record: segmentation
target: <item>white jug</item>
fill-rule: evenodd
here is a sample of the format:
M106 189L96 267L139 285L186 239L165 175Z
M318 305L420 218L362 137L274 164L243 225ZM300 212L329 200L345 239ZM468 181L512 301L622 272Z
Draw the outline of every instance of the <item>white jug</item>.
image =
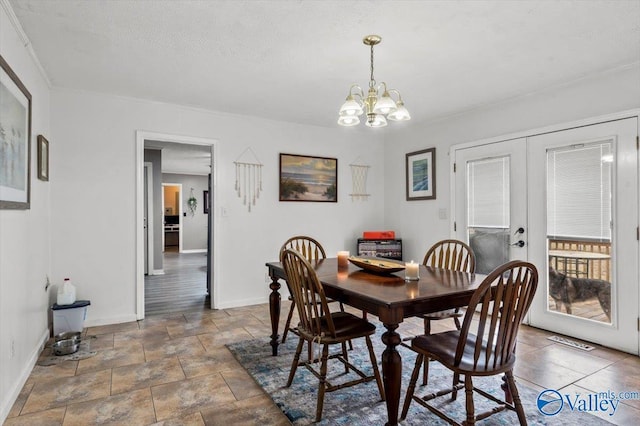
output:
M57 305L66 305L73 304L76 300L76 291L75 286L72 285L69 278L65 278L63 284L58 288L57 297Z

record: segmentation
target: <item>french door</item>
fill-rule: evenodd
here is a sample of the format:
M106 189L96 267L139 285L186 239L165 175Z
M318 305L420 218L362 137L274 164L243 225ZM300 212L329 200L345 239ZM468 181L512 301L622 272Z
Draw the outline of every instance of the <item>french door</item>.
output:
M455 164L453 206L456 238L468 242L476 254L477 272L485 274L500 264L513 259L528 260L537 266L540 278L537 292L529 312L528 323L537 327L637 354L639 301L638 280L638 156L636 148L637 118L631 118L477 146L456 148L452 152Z
M529 226L531 235L529 250L530 260L540 268L541 276L540 284L530 311L530 324L539 327L633 353L638 353L638 155L636 144L638 125L636 117L535 136L528 138L528 165L530 220Z
M487 274L500 265L510 260L527 258L528 246L527 214L526 161L526 139L522 138L513 140L455 150L455 228L456 238L468 243L476 256L476 272Z

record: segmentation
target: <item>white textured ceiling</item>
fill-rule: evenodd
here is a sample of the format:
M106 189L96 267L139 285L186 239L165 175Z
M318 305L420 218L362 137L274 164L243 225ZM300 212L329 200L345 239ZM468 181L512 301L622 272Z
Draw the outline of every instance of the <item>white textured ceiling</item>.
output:
M379 34L384 39L375 51L375 78L400 91L414 119L406 125L449 115L550 88L640 61L640 0L538 1L247 1L145 0L115 1L57 0L9 0L49 79L54 87L75 88L327 127L336 126L337 111L352 83L367 86L369 74L369 50L361 41L364 34Z

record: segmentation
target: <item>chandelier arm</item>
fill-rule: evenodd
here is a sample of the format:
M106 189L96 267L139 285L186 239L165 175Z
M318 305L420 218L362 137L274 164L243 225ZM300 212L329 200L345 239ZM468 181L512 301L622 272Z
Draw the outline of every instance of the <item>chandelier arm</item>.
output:
M362 88L357 84L352 84L349 90L349 95L352 96L356 96L360 97L361 100L364 99L364 92ZM356 91L354 94L354 89L356 89Z
M400 92L396 89L390 89L386 92L388 92L390 96L393 92L394 93L396 94L398 98L396 102L402 102L402 98ZM385 89L386 91L386 87L385 85Z
M377 84L376 90L379 91L380 87L381 88L385 89L381 92L383 93L387 92L387 86L385 82L381 82Z

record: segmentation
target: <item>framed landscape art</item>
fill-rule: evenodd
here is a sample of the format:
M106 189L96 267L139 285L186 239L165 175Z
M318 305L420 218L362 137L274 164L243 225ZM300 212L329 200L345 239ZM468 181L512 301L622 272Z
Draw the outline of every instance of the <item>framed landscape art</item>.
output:
M431 148L406 154L406 198L408 201L415 200L427 200L436 198L436 175L435 148Z
M287 154L280 154L279 193L279 201L337 202L337 158L332 158Z
M18 77L0 54L0 209L30 209L30 200L31 116L31 95Z

